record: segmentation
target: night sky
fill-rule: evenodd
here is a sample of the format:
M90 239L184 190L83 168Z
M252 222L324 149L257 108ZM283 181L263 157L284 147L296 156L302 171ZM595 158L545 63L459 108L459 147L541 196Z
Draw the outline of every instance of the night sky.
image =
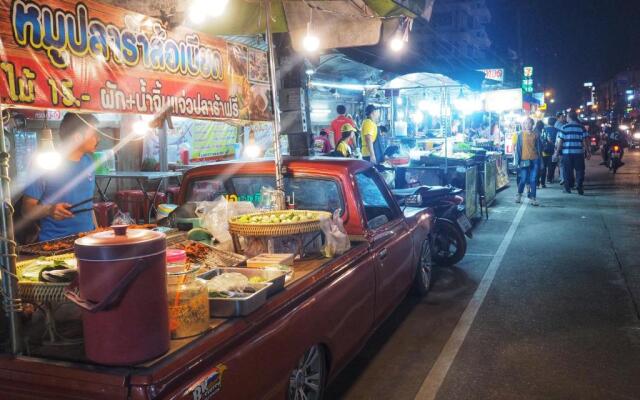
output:
M488 27L488 32L493 44L490 56L506 61L509 48L517 52L519 47L517 14L521 13L522 57L526 65L534 65L535 79L555 91L556 107L576 106L581 96L583 83L590 81L596 83L613 77L616 73L627 69L640 68L640 0L486 0L492 14L492 22Z

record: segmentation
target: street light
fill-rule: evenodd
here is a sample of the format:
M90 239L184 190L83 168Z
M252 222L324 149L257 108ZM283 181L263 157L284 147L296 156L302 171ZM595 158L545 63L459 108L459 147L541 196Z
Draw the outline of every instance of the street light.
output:
M545 94L545 97L551 97L552 93L549 91L548 90Z

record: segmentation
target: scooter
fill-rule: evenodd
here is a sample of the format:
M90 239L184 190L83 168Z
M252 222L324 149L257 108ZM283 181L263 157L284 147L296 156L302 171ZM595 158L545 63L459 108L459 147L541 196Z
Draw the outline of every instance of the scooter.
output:
M465 212L464 199L460 194L463 190L449 186L421 186L416 188L400 189L394 189L393 194L401 206L408 207L429 207L433 209L435 217L434 228L432 235L432 259L436 265L445 266L451 266L462 260L466 252L467 246L466 237L472 238L472 224Z
M599 144L597 139L596 136L591 136L590 139L590 150L592 154L596 154L599 148Z
M608 162L608 166L611 171L615 174L620 166L622 165L621 159L622 153L622 149L620 145L615 143L609 147Z

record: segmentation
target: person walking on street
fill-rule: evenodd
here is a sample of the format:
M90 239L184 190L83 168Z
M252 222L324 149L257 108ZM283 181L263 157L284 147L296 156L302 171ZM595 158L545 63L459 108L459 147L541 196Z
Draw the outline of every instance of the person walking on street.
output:
M583 196L584 192L583 186L585 175L585 157L590 160L590 155L588 140L588 135L585 129L579 122L576 111L571 111L568 116L568 122L557 135L556 147L554 156L556 158L561 151L562 157L562 165L564 177L564 191L571 194L571 188L575 185L579 194Z
M518 193L516 196L516 203L522 203L522 195L527 184L531 185L530 186L529 200L531 205L538 206L539 204L536 197L536 182L540 159L542 152L542 143L539 135L533 130L534 122L533 118L527 118L524 123L523 130L517 135L514 157L514 162L518 169L519 180L518 181Z
M544 163L543 153L540 153L539 158L538 164L539 170L538 168L536 179L536 185L538 189L542 187L542 188L546 188L545 180L546 176L546 171ZM533 131L541 139L543 134L544 128L544 123L542 120L538 120L535 124Z
M555 146L558 130L555 126L557 119L552 117L548 122L548 126L544 127L541 138L543 147L542 154L542 162L543 164L541 176L542 182L542 187L546 187L545 182L550 184L554 182L555 174L557 163L554 162L553 155L555 151Z
M563 112L558 112L556 115L557 120L556 121L554 125L554 127L559 131L557 132L561 131L564 126L567 122L566 116ZM562 158L560 154L558 154L556 161L557 165L559 165L559 167L560 185L564 185L564 172L562 166L562 162L561 158Z

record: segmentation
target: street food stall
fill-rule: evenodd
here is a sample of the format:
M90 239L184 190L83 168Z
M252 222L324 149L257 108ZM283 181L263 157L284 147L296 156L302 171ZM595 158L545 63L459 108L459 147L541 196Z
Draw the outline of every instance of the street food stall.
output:
M476 94L467 86L441 74L425 73L415 73L397 77L382 86L392 94L393 118L392 130L392 142L397 143L411 158L409 165L399 166L396 176L398 187L417 185L444 185L451 184L464 190L467 216L474 217L478 209L478 171L477 160L472 153L465 151L464 125L469 115L480 109L479 100Z
M425 294L429 286L431 269L428 236L432 221L427 209L416 209L410 217L403 216L397 202L389 203L394 216L367 211L354 191L363 187L378 198L394 198L366 162L332 163L301 161L284 164L277 134L273 142L275 162L248 163L232 162L188 169L176 200L180 206L156 224L122 224L18 247L14 239L7 149L0 139L2 187L2 307L10 323L1 325L0 336L9 338L10 347L0 357L0 386L4 393L18 397L34 395L101 399L208 398L222 391L223 398L253 398L267 394L284 394L292 383L289 378L300 358L331 351L336 366L344 364L358 344L411 286ZM116 158L133 142L153 132L158 133L159 173L108 168L97 175L105 179L157 180L179 176L168 172L167 141L174 117L248 124L250 146L261 140L252 126L275 118L274 132L278 132L277 98L274 116L266 103L275 90L265 80L265 55L179 26L169 30L161 21L92 0L79 3L57 0L43 4L18 0L1 0L4 7L13 11L0 17L0 35L3 45L0 87L7 108L55 109L122 115L120 132L103 133L100 123L90 126L117 143L112 150ZM383 242L393 274L372 264L374 247L367 232L385 225L397 230L394 236ZM35 152L52 156L55 149L51 128ZM325 384L326 378L309 376L302 383ZM259 372L266 379L247 384ZM51 6L63 18L51 19ZM53 32L66 37L52 43ZM345 315L333 311L346 303ZM203 151L202 158L221 156ZM316 301L315 292L322 293L323 302ZM320 345L322 331L329 343ZM97 166L111 157L100 157Z

